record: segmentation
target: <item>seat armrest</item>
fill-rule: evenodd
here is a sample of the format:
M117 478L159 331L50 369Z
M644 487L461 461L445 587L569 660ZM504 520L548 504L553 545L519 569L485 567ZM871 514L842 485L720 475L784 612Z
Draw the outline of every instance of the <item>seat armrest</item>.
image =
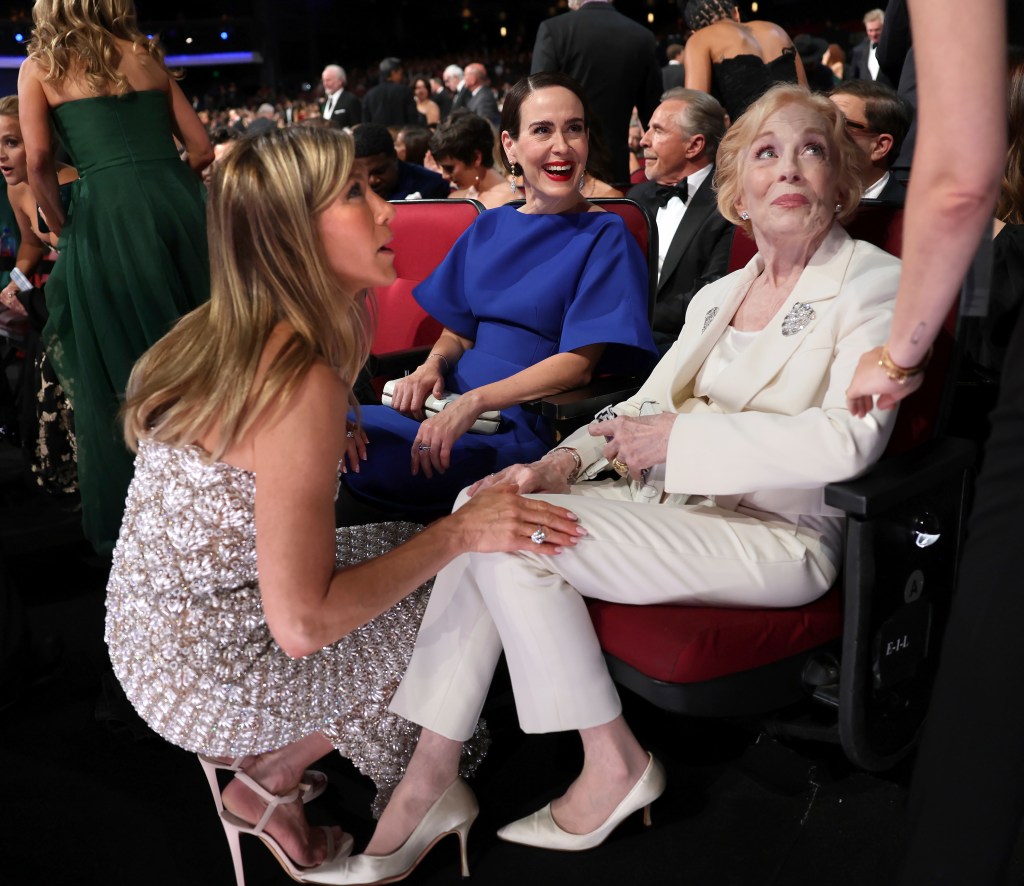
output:
M845 511L848 515L866 519L884 512L911 497L936 486L941 480L973 466L975 457L975 446L971 441L947 436L897 456L883 458L867 473L855 479L827 485L825 489L825 504Z
M602 408L629 398L638 390L644 379L639 376L615 376L595 380L589 385L546 397L540 400L524 403L522 408L541 415L552 423L572 421L589 420Z
M367 361L367 369L371 377L378 378L383 377L387 380L399 378L413 370L423 363L430 351L430 347L418 347L379 354L371 354Z

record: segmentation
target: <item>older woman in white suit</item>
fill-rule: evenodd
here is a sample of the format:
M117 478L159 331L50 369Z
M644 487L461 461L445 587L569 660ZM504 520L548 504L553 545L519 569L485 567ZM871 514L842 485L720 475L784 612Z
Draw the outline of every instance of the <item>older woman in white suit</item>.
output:
M803 604L823 594L835 580L841 556L842 516L823 502L825 484L859 475L882 454L894 414L874 411L863 421L850 415L845 394L861 353L887 339L900 262L870 244L852 240L840 225L858 203L858 154L834 105L796 85L773 88L732 127L718 151L719 210L752 234L760 251L746 267L704 288L693 300L680 336L636 396L614 408L618 416L583 427L537 463L511 467L471 487L469 494L503 481L569 508L579 517L580 538L554 557L531 553L463 555L439 573L410 665L392 709L424 727L417 752L364 854L343 860L325 882L358 883L404 876L439 835L456 831L463 839L477 811L471 792L456 776L461 742L472 734L500 651L505 649L522 729L528 732L580 730L584 748L584 769L565 794L543 809L498 831L508 841L567 851L597 846L629 813L646 808L665 788L664 770L638 743L625 721L585 606L585 596L635 604L786 606ZM622 475L619 479L581 483L610 465ZM537 526L536 539L552 533Z

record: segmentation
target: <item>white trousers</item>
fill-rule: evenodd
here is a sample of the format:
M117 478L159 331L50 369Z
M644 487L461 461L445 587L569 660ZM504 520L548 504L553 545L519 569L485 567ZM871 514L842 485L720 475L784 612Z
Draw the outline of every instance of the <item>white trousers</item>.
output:
M574 511L589 534L559 556L528 552L461 555L438 574L409 667L391 706L393 712L449 738L466 741L474 732L502 648L506 652L521 728L528 733L576 730L605 724L621 714L621 704L605 664L584 600L588 597L630 604L676 603L690 605L781 607L801 605L822 595L835 581L837 569L816 533L783 521L773 522L704 504L634 502L628 484L622 480L575 485L572 495L532 495Z

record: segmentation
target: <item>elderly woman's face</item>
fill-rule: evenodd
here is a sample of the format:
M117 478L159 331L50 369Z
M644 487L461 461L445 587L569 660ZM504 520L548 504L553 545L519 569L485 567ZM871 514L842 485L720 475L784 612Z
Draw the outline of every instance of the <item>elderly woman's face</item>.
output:
M774 237L791 236L821 236L830 226L835 215L836 197L836 175L828 135L828 122L817 113L796 104L788 104L767 118L748 149L741 166L741 196L736 206L737 211L748 213L757 239L768 242Z

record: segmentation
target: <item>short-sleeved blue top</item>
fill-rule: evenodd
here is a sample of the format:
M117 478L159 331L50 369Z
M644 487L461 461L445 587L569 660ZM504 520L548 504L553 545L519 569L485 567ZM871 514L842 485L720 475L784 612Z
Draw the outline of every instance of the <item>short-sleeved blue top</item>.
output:
M460 393L508 377L551 356L592 344L608 344L597 370L644 372L658 359L647 316L647 271L644 257L620 217L612 213L526 214L506 206L482 213L432 275L415 289L414 296L427 312L452 331L474 342L448 376L448 389ZM430 480L411 476L406 465L419 423L383 406L363 409L362 422L372 443L359 475L348 473L345 482L359 495L382 506L422 502L431 509L452 502L458 491L486 474L518 462L535 460L550 448L553 439L545 420L516 406L502 410L502 427L496 435L465 434L453 449L451 470Z

